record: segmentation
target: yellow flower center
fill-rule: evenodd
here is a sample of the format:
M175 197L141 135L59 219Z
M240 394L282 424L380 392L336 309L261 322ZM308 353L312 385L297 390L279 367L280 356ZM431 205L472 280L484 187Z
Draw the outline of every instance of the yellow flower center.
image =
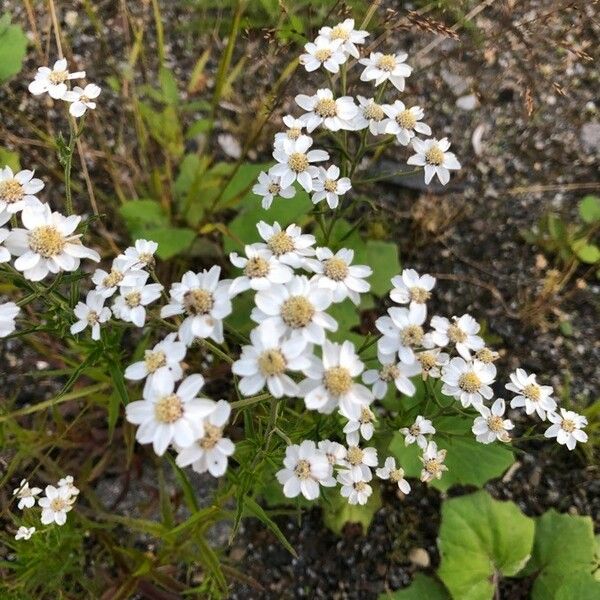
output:
M463 342L467 339L467 335L459 326L455 324L451 324L448 328L447 333L450 340L454 343L459 343Z
M68 71L65 70L61 71L56 71L52 70L48 77L50 81L54 84L58 84L63 83L67 80L68 76Z
M305 297L301 296L292 296L283 302L281 309L281 315L284 322L290 327L294 329L298 329L307 326L311 321L315 313L314 305Z
M413 424L409 429L409 433L414 437L418 437L421 433L421 431L419 425L415 424Z
M300 459L294 468L294 474L300 479L305 480L310 478L310 472L311 470L309 461L304 459Z
M335 117L337 113L337 108L335 100L331 98L323 98L318 101L313 111L317 114L322 118Z
M538 402L541 397L541 391L538 385L534 384L529 384L524 387L522 392L525 397L534 402Z
M331 32L330 37L335 40L341 40L345 41L349 38L350 32L346 28L341 25L336 25Z
M284 231L280 231L271 236L267 242L268 247L272 251L275 256L280 256L288 252L292 252L295 248L293 239Z
M214 298L211 292L200 288L196 288L185 293L183 299L184 307L188 314L193 315L201 315L208 314L212 309L214 305Z
M287 137L292 140L295 140L299 138L301 134L301 129L299 128L289 128L287 131Z
M458 384L461 389L469 393L473 393L479 390L481 386L481 381L477 374L472 371L469 371L459 376Z
M153 373L159 369L167 364L166 360L166 356L164 352L160 350L155 352L147 350L145 353L145 357L144 359L145 365L149 373Z
M419 354L418 353L417 358L421 365L423 371L428 371L435 367L437 363L437 359L436 355L432 352L423 352Z
M202 449L207 450L214 448L221 438L223 433L222 429L216 426L209 423L205 423L204 428L205 434L198 442L198 443Z
M444 158L444 152L437 146L432 146L425 154L426 161L429 165L438 166L442 165Z
M427 302L427 300L431 297L431 293L423 288L415 286L409 289L409 292L411 300L417 303L423 304Z
M573 432L576 428L576 426L575 422L569 419L563 419L561 423L561 427L565 432L569 433Z
M333 367L325 371L323 378L325 388L333 395L338 396L343 394L349 391L352 385L352 377L346 368L341 367Z
M59 497L53 499L50 503L50 508L55 512L59 512L63 511L70 506L66 499Z
M504 423L502 417L493 415L487 419L487 424L490 431L497 433L503 431L504 427Z
M143 253L139 254L139 261L148 266L152 266L155 264L155 260L153 254L149 253Z
M131 308L134 308L140 305L141 301L141 293L137 291L135 291L128 293L125 297L125 301L127 305Z
M106 276L102 282L102 285L107 288L116 287L123 279L123 273L115 269L111 269L111 272Z
M280 350L276 349L270 349L263 352L258 359L258 365L261 372L264 376L272 376L282 374L286 368L286 360Z
M391 471L390 476L391 481L395 482L396 483L404 479L405 472L402 468L398 468Z
M379 122L385 118L385 114L381 106L373 102L369 102L363 109L363 114L366 119L373 120Z
M277 195L280 191L281 190L281 186L277 183L271 183L267 188L269 193L273 195Z
M309 166L309 162L306 154L298 152L294 152L289 155L288 161L288 165L291 170L297 173L305 171Z
M364 457L364 451L356 446L350 446L347 451L346 456L347 461L353 466L356 466L362 464Z
M180 398L175 393L161 398L156 402L155 409L155 416L156 420L162 423L169 424L173 423L182 417L184 412L183 404Z
M338 184L336 180L331 179L327 178L324 183L324 188L327 192L331 192L335 193L337 190L337 186Z
M324 274L329 278L336 282L343 281L347 277L348 273L348 264L340 258L334 257L325 261L324 266Z
M379 376L383 381L388 382L392 381L399 377L400 371L396 364L392 363L384 365L380 371Z
M374 419L374 414L367 406L361 408L361 414L359 419L361 424L366 424L371 423Z
M437 477L442 471L442 461L436 458L432 458L425 461L424 466L425 470L434 477Z
M392 72L396 67L396 57L392 54L384 54L378 59L377 63L377 67L383 71Z
M485 364L490 364L494 362L498 357L498 353L493 351L488 348L483 348L478 350L475 355L477 359Z
M423 340L424 334L423 328L418 325L410 325L402 330L401 335L401 339L404 346L412 347L420 345Z
M50 258L59 254L63 251L65 243L64 237L54 225L42 225L32 230L29 235L29 246L32 251L39 254L44 258Z
M269 272L269 264L267 260L259 256L255 256L249 259L245 267L244 272L249 278L255 278L266 277Z
M367 486L367 483L363 481L358 481L353 484L354 489L358 492L362 492L366 490Z
M22 199L25 194L23 186L15 179L7 179L9 180L0 181L0 199L1 199L8 203L13 203L18 201Z
M321 48L316 51L314 55L316 59L320 62L324 62L329 59L332 55L332 51L328 48Z
M95 311L90 311L87 316L87 321L90 326L92 326L98 323L99 321L99 316L97 312Z
M413 113L410 110L406 109L397 114L395 118L396 121L399 126L405 129L413 129L417 122L417 120Z

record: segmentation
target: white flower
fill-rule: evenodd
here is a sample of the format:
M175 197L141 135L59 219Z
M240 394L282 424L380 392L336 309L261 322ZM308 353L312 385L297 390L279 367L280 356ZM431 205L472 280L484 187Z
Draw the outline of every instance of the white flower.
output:
M62 271L74 271L79 268L81 258L87 258L97 262L101 259L97 252L82 245L80 240L81 234L73 234L81 220L80 216L72 215L67 217L57 212L52 212L48 204L38 206L26 206L21 213L21 219L25 229L17 228L13 229L6 240L5 245L13 255L18 257L13 264L16 269L23 272L24 277L33 281L39 281L43 279L50 273L58 273Z
M447 353L441 352L441 348L431 348L433 349L426 350L416 353L416 358L420 365L423 380L427 379L427 377L437 378L441 377L443 367L448 364L450 357Z
M346 177L339 178L340 172L339 168L335 165L331 165L328 169L321 167L315 172L315 177L312 185L313 193L311 198L314 205L324 200L332 210L337 207L339 203L339 197L346 194L352 187L350 179Z
M368 385L372 385L372 390L373 394L376 399L382 399L387 394L388 388L388 384L393 381L396 387L401 393L411 397L415 394L416 389L410 378L418 374L421 370L419 364L415 362L408 364L397 362L394 354L390 355L385 355L378 351L378 359L381 365L381 369L371 369L364 372L362 378L363 382Z
M230 404L224 400L219 400L215 405L213 410L204 420L203 427L204 431L203 436L190 446L179 450L176 460L177 465L181 467L192 465L192 469L199 473L209 472L212 476L217 477L224 475L228 465L228 457L234 453L235 447L231 440L223 436L223 429L229 418L231 411Z
M121 255L113 260L110 273L100 268L96 269L92 276L92 281L96 287L96 291L106 298L111 297L117 291L118 287L134 287L140 285L144 285L149 277L148 273L138 268L134 268L134 263L130 257Z
M483 398L488 400L492 398L493 392L490 386L494 381L496 370L493 365L485 364L475 359L468 362L461 357L456 357L451 359L447 366L443 368L442 380L444 384L442 388L442 393L459 399L464 408L471 406L479 409L483 402Z
M365 39L369 34L367 31L354 29L355 22L354 19L347 19L333 27L324 26L318 32L320 36L333 41L342 41L341 49L346 53L355 58L359 58L360 54L357 45L361 45L365 43Z
M362 505L366 504L373 491L371 486L367 483L372 480L372 475L370 471L366 474L353 470L345 470L338 473L338 480L341 485L340 493L343 497L347 498L350 505Z
M325 340L322 349L322 360L314 357L309 368L305 369L306 379L299 383L300 394L304 399L305 404L308 409L328 414L338 407L342 408L345 418L359 417L363 406L370 404L373 399L371 391L361 384L357 383L353 380L362 373L364 366L355 351L354 345L348 341L338 344Z
M241 256L234 252L230 253L230 260L233 265L244 270L244 274L234 279L231 283L229 289L229 296L233 297L249 289L258 290L267 290L274 284L281 284L289 282L293 276L293 270L287 265L279 261L268 248L259 248L246 244L245 249L246 257Z
M368 127L371 134L376 136L385 133L385 127L386 115L381 105L375 102L374 98L368 98L358 95L357 98L359 105L357 113L352 122L354 130L361 130Z
M253 186L252 191L255 194L262 197L262 207L265 209L269 209L275 196L280 196L284 198L291 198L295 196L296 190L290 183L287 187L282 188L280 183L281 179L279 176L275 176L269 173L261 172L258 177L258 183Z
M146 306L157 300L160 296L163 289L161 284L145 284L128 287L124 286L120 288L120 295L116 297L112 307L112 311L115 317L124 321L132 323L138 327L143 327L146 319Z
M352 121L358 111L353 98L349 96L346 96L334 99L333 93L329 88L317 89L317 93L312 96L300 94L295 97L295 101L301 108L307 112L299 118L306 126L307 132L310 133L316 129L321 124L327 129L331 131L337 131L341 129L349 130L353 129Z
M146 379L145 387L152 386L155 379L163 377L169 377L176 381L180 379L183 375L183 371L180 363L184 359L186 352L186 347L184 343L177 341L177 333L170 333L150 350L145 350L144 359L128 366L125 371L124 378L135 381Z
M278 471L276 475L277 479L283 486L283 493L288 498L293 498L301 494L308 500L315 500L320 494L319 484L323 485L330 481L331 467L327 458L316 446L313 441L305 440L299 445L291 445L286 448L286 453L283 463L285 468Z
M395 302L399 304L410 304L410 308L414 308L422 311L425 316L427 312L426 304L431 296L431 290L435 287L436 279L430 275L426 274L420 276L414 269L404 269L401 274L392 278L391 281L393 288L390 292L390 298Z
M494 351L486 347L483 347L475 352L475 358L486 364L493 364L501 355L496 351Z
M395 135L399 144L407 146L416 133L420 133L426 135L431 135L431 130L429 126L421 122L424 116L424 112L422 108L418 106L407 108L402 101L396 100L392 105L383 105L382 109L389 118L385 121L383 125L385 133Z
M233 311L229 294L230 280L220 280L221 268L215 265L211 269L196 273L189 271L184 274L181 281L173 284L170 290L170 303L161 309L161 319L182 314L187 315L179 328L179 337L188 347L192 344L195 338L211 338L218 343L223 343L223 319Z
M443 464L446 457L447 451L444 449L437 450L437 445L434 441L430 441L425 448L420 460L423 464L423 468L421 472L421 481L426 482L432 481L434 479L441 479L443 472L448 470L446 465Z
M431 421L418 414L413 424L409 427L402 428L399 430L405 437L405 446L408 446L415 442L420 448L425 449L428 443L426 435L432 435L436 433Z
M340 65L346 62L347 56L341 48L342 44L340 40L331 40L322 36L318 36L314 42L308 42L304 47L305 53L300 55L299 61L305 68L308 73L316 70L322 66L332 73L338 73Z
M25 540L29 540L36 530L35 526L29 528L24 526L20 526L17 531L15 535L15 540L19 540L23 539Z
M425 183L428 184L432 180L433 176L437 174L439 181L444 185L448 184L450 177L449 170L459 170L461 166L454 153L448 151L450 144L446 138L439 140L433 138L425 140L416 138L412 139L412 147L416 153L407 160L407 165L424 166L424 171Z
M504 442L510 441L510 435L508 431L514 429L514 424L508 419L503 418L506 406L504 400L499 398L492 404L491 409L484 405L480 405L478 409L481 415L475 419L472 427L472 431L475 435L478 442L485 444L489 444L497 440Z
M290 282L282 285L275 285L268 289L259 291L255 297L256 308L252 309L251 318L266 328L272 327L281 335L288 335L292 338L301 337L310 343L321 345L325 342L325 330L337 331L337 322L324 311L329 307L332 301L331 291L324 289L318 288L314 282L309 282L306 276L294 276Z
M376 470L376 473L379 478L386 480L388 479L397 484L398 488L405 494L410 493L411 489L410 485L404 477L406 472L400 467L396 468L396 462L394 457L387 457L383 467Z
M474 318L467 314L459 318L453 317L451 321L445 317L433 316L430 323L434 330L428 335L434 344L441 347L447 346L450 342L454 345L458 353L466 360L470 360L471 356L470 350L477 351L481 349L485 346L484 340L478 335L480 330L480 326Z
M72 508L76 498L70 492L68 488L63 486L59 487L48 485L45 489L45 496L38 500L38 504L42 508L41 519L42 524L46 525L54 523L62 527L66 522L67 514Z
M535 374L528 374L522 369L518 368L515 372L510 375L511 382L505 385L506 389L517 394L512 400L510 404L511 408L517 408L524 407L527 415L536 412L542 420L546 420L546 412L551 413L555 412L557 405L556 401L552 398L553 390L552 386L538 385Z
M131 264L132 268L142 269L146 267L153 267L155 263L154 255L158 248L158 244L154 241L142 239L137 239L133 247L128 247L125 251L119 258L128 260Z
M374 447L361 448L357 445L349 445L346 451L346 454L342 462L343 471L341 472L348 470L352 472L361 474L362 478L368 481L371 479L371 468L378 465L377 451Z
M291 115L287 115L282 119L288 130L282 132L275 133L274 144L275 147L281 147L284 141L287 139L294 141L302 136L302 131L305 126L304 122L300 119L298 119ZM260 182L260 175L259 180Z
M74 484L74 479L72 475L67 475L62 478L56 483L59 488L66 488L71 496L78 496L80 491Z
M10 220L12 215L7 211L0 211L0 263L2 263L10 261L11 257L10 253L7 248L3 247L2 244L10 234L10 229L2 227L1 226L5 224Z
M318 170L311 163L324 161L329 159L329 153L323 150L309 150L313 142L312 138L303 135L296 140L287 139L278 147L274 147L273 156L278 163L269 169L269 175L279 177L279 184L282 189L289 188L296 180L308 193L312 190L314 178Z
M15 320L20 311L20 307L13 302L8 302L0 304L0 338L6 337L15 331L16 325Z
M25 508L32 508L35 504L37 495L41 493L41 488L36 487L30 488L26 479L22 479L18 487L13 490L13 496L15 496L19 499L18 508L22 510Z
M9 166L5 166L0 172L0 214L5 210L11 215L20 211L27 206L38 206L42 204L35 195L44 188L44 184L42 180L34 178L34 171L28 170L24 170L14 173Z
M375 415L368 406L362 406L359 416L352 416L346 417L349 419L347 424L344 426L343 431L346 435L346 440L349 445L357 446L359 443L361 435L364 440L369 440L372 438L374 431L373 421L375 420ZM345 416L343 409L340 409L340 413Z
M91 291L87 294L85 303L79 301L74 310L74 313L78 320L70 328L70 332L74 335L82 331L89 326L92 333L92 339L96 341L100 339L100 325L110 319L112 313L108 307L104 307L105 297L100 293L96 291Z
M203 419L214 410L215 405L214 401L196 397L204 384L204 378L198 374L188 376L182 381L176 391L174 391L175 384L172 377L167 376L154 379L152 385L144 391L144 400L130 402L126 407L126 417L128 422L139 426L136 432L136 440L142 444L152 443L155 453L160 456L165 452L169 444L173 443L182 448L188 447L204 435Z
M323 453L324 453L332 467L342 465L346 454L346 448L341 444L337 442L328 440L323 440L318 442L318 449Z
M284 231L277 221L270 225L261 220L257 225L258 233L265 243L255 244L255 247L268 249L279 261L294 268L301 268L305 263L305 258L314 255L316 250L312 247L316 241L314 236L309 234L303 234L301 228L294 224L289 225Z
M548 413L548 419L553 423L544 433L545 437L550 438L556 437L558 443L562 445L566 445L569 450L573 450L577 442L584 443L588 441L588 436L582 429L588 425L587 418L572 411L569 411L561 408L561 414L552 412Z
M71 103L69 110L70 114L77 118L83 116L88 109L92 110L96 108L96 103L94 100L98 97L101 92L101 88L94 84L87 84L84 89L76 85L72 91L68 91L64 94L63 99L64 100Z
M364 279L372 274L372 268L365 265L352 265L354 251L350 249L340 249L335 255L329 248L321 247L316 249L317 260L311 260L306 263L316 274L313 279L319 288L323 288L331 290L334 303L340 302L349 297L356 306L360 303L360 294L370 291L370 284Z
M403 92L405 85L405 78L411 75L412 68L404 62L408 57L407 53L389 54L384 54L377 52L371 52L369 58L360 59L359 63L366 66L360 77L361 81L370 81L374 80L376 87L388 79L396 89Z
M386 355L398 353L401 362L408 364L415 362L415 356L414 349L423 346L426 340L424 331L422 326L425 319L423 312L419 307L403 308L393 307L387 310L388 316L379 317L376 321L376 327L383 335L378 342L378 351Z
M34 79L28 86L29 91L34 95L39 95L47 92L53 99L63 99L68 89L66 83L68 80L85 78L85 71L70 73L67 69L67 63L66 59L59 59L54 64L53 68L43 67L39 67Z
M250 396L256 394L266 386L271 394L277 399L283 396L298 397L298 386L286 372L291 371L302 371L310 366L310 362L306 340L302 337L296 337L282 340L280 335L274 328L261 326L254 329L250 335L251 345L243 346L240 358L232 366L232 372L241 377L239 384L239 390L245 396Z

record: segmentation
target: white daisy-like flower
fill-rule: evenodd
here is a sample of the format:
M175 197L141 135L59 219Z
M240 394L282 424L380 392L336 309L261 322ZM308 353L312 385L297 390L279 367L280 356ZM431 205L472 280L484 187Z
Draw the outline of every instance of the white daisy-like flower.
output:
M419 364L415 362L408 364L396 361L396 354L386 355L378 351L378 358L381 368L368 370L363 373L362 379L365 384L372 386L372 391L375 398L380 400L387 394L389 382L393 382L396 388L403 394L411 397L415 394L416 389L410 378L420 373L421 370Z
M510 435L508 432L514 428L514 424L508 419L503 418L506 407L504 399L497 398L492 405L491 409L484 405L479 405L478 410L481 416L475 419L472 427L472 431L475 436L477 441L484 444L489 444L497 440L504 442L510 441Z
M282 486L284 495L288 498L294 498L301 494L308 500L314 500L319 496L320 490L319 486L330 482L331 467L327 458L324 453L318 450L314 442L309 440L305 440L299 445L291 445L286 448L286 453L283 463L285 467L276 473L277 479Z
M382 108L388 118L383 124L385 133L395 135L399 144L406 146L409 144L411 139L415 137L416 133L420 133L426 135L431 135L431 128L422 121L424 114L424 110L418 106L407 108L402 101L396 100L392 105L383 105Z
M15 535L15 540L29 540L37 529L33 525L32 527L20 526L17 531Z
M483 347L475 352L475 358L486 364L493 364L500 356L499 352L494 351L487 347Z
M341 49L346 53L355 58L359 58L360 54L357 46L365 44L365 39L369 34L367 31L354 29L355 23L354 19L347 19L333 27L325 26L318 31L319 35L333 41L342 41Z
M443 382L442 393L454 397L459 400L464 408L472 406L479 410L484 398L488 400L492 398L494 392L490 386L494 381L496 370L493 365L487 365L475 359L467 362L461 357L453 357L443 370L442 377Z
M449 354L442 352L440 348L434 348L418 352L415 355L420 367L423 380L427 380L427 377L440 378L442 374L443 367L448 364L450 358Z
M295 337L283 340L275 328L261 326L254 329L250 334L251 345L242 346L241 357L232 365L232 372L241 377L239 384L239 390L245 396L251 396L257 393L266 386L273 397L278 398L283 396L298 397L298 386L286 372L293 371L302 371L310 366L310 362L306 340L302 337Z
M340 493L342 497L347 498L350 505L362 505L366 504L373 491L372 487L368 483L372 478L372 474L369 469L368 473L363 473L359 470L344 470L339 472L338 477L338 481L341 485Z
M145 387L152 386L155 379L166 376L171 378L176 381L180 379L183 375L183 370L181 364L186 354L186 346L182 341L177 341L177 333L170 333L163 340L159 342L151 349L145 351L143 360L134 363L128 366L124 373L124 377L129 380L136 381L146 379Z
M52 68L46 67L39 67L34 79L28 86L29 91L34 95L39 95L47 92L53 99L63 99L68 90L66 82L75 79L80 79L85 77L85 71L69 73L66 59L59 59L54 64Z
M273 155L278 164L274 165L269 171L270 176L279 177L279 184L282 190L292 185L296 180L307 193L313 190L313 179L317 173L317 168L312 163L325 161L329 159L329 153L323 150L309 150L313 142L312 138L303 135L296 140L287 139L278 147L274 148Z
M352 122L354 130L362 130L368 127L371 134L375 136L385 133L385 129L386 115L383 109L383 106L377 103L374 98L368 98L358 95L357 98L359 104L357 113Z
M304 129L305 125L303 121L291 115L287 115L283 117L283 123L288 127L286 131L276 133L274 140L274 147L281 146L286 139L293 141L297 140L303 135L302 130Z
M69 492L71 496L79 496L80 491L74 484L74 478L70 475L66 475L66 476L58 480L57 485L60 488L66 488L68 492Z
M91 83L82 88L76 85L72 90L66 92L62 99L71 103L69 110L70 114L77 118L81 117L85 114L87 110L94 110L96 107L96 103L94 100L101 94L101 88L95 84Z
M182 381L176 391L174 379L168 375L154 379L151 386L144 390L143 400L131 402L126 407L126 418L128 422L139 426L136 432L136 440L142 444L152 443L154 451L159 456L163 455L169 445L173 443L182 448L188 447L205 434L203 420L215 409L215 403L211 400L197 397L204 383L202 375L196 374L189 376Z
M264 248L269 250L279 261L294 268L300 268L304 266L306 257L314 256L315 252L313 246L316 240L314 236L310 234L303 234L301 228L294 224L289 225L284 231L277 221L270 225L261 220L257 225L258 233L265 243L255 244L254 247Z
M12 255L19 257L14 261L14 266L17 270L22 271L25 278L34 281L39 281L43 279L50 273L58 273L62 271L75 271L79 267L81 259L86 258L99 263L100 257L96 251L86 247L80 241L81 234L73 234L81 221L81 216L72 215L67 217L57 212L52 212L48 205L26 206L21 213L21 219L25 229L15 227L5 241L5 245Z
M18 487L13 490L13 496L15 496L19 499L17 507L21 510L28 508L32 508L35 504L36 500L36 496L42 492L42 489L37 487L30 487L26 479L22 479Z
M150 240L141 239L137 239L133 247L128 247L123 254L118 257L127 260L131 263L131 267L137 269L142 269L148 267L152 268L155 263L155 259L154 255L158 248L158 243Z
M230 260L234 266L244 270L244 274L234 279L231 283L229 289L229 294L231 298L249 289L258 290L267 290L274 284L281 284L289 282L293 276L293 270L287 265L279 261L269 249L246 245L245 250L246 256L241 256L234 252L230 253Z
M405 471L400 467L396 467L396 462L394 457L387 457L383 467L377 469L376 473L378 477L384 480L390 480L397 485L400 490L405 494L411 493L411 486L405 478Z
M331 413L335 408L340 407L347 418L360 417L362 408L372 402L373 398L371 391L362 384L356 383L355 379L363 372L364 365L357 355L354 345L349 341L339 344L324 340L322 348L322 359L313 358L310 365L304 372L308 377L299 384L300 393L308 409L327 414Z
M539 385L535 374L528 374L522 369L518 368L514 373L510 374L510 383L504 385L506 389L513 392L517 395L512 399L510 404L511 408L519 408L524 407L527 415L532 415L535 411L542 420L546 419L547 413L552 413L556 411L557 405L556 401L552 398L553 390L553 386Z
M389 54L384 54L377 52L371 52L369 58L360 59L359 63L366 66L360 77L361 81L374 81L376 87L388 79L397 90L403 91L405 86L405 80L412 72L412 68L405 62L408 57L407 53Z
M123 286L119 289L120 293L116 298L113 304L112 309L113 315L117 318L127 322L131 322L138 327L143 327L146 319L146 307L160 297L163 287L160 283L148 284L136 285L131 287Z
M440 140L433 138L423 140L413 137L412 142L413 149L416 153L407 160L407 165L424 166L424 173L425 183L429 184L435 174L437 175L440 182L445 185L449 182L450 176L449 170L460 170L461 166L454 153L448 151L451 145L445 137Z
M409 427L402 428L398 431L405 436L405 446L408 446L415 442L420 448L424 449L427 447L428 441L425 436L435 434L436 430L433 426L431 420L425 418L421 415L418 415L413 424Z
M282 285L275 285L268 289L259 291L255 297L256 307L252 310L251 318L265 328L274 328L281 336L300 337L313 344L322 345L325 340L325 330L332 331L337 331L337 322L329 315L325 311L332 303L331 291L317 287L316 283L310 282L306 276L294 276L290 282Z
M388 315L380 317L376 320L376 327L383 335L378 342L378 351L386 355L398 354L400 361L409 364L414 363L416 359L414 349L423 346L426 342L423 326L425 316L419 307L403 308L393 307L387 310Z
M191 345L196 338L210 338L219 343L224 342L223 331L223 319L232 312L232 306L229 294L231 280L220 280L221 268L215 265L208 270L196 273L189 271L184 274L181 281L173 284L170 290L170 303L161 308L161 319L182 314L186 316L179 328L179 337L187 346Z
M138 285L144 285L149 277L147 272L135 267L131 258L124 255L120 255L113 260L110 273L100 268L96 269L92 276L92 281L96 287L96 291L106 298L111 297L117 290L120 286L127 287L134 287Z
M305 53L300 55L299 61L305 68L308 73L316 70L322 66L331 73L338 73L341 64L347 62L347 55L342 49L342 42L339 40L332 40L322 36L318 36L314 42L308 42L304 47Z
M334 472L334 467L340 466L342 463L346 453L346 448L342 445L340 443L328 440L323 440L318 442L318 450L324 454L329 462L330 468L328 477L324 478L322 481L322 485L329 487L334 487L337 483Z
M230 416L231 410L230 404L224 400L219 400L212 411L204 420L203 425L204 433L196 442L186 448L180 449L176 461L177 465L181 467L191 465L193 470L199 473L209 472L214 477L220 477L225 474L228 464L228 458L235 452L235 446L231 440L223 436L223 430Z
M436 283L436 279L429 274L419 275L414 269L404 269L401 274L392 278L391 281L393 288L390 292L390 298L395 302L399 304L410 304L410 308L420 309L426 315L427 311L426 304L431 296L431 291L434 287Z
M346 434L346 441L351 446L358 446L361 437L367 441L372 438L374 431L374 427L375 415L371 409L366 405L361 407L360 415L351 415L347 417L349 419L342 431ZM343 408L340 408L340 413L345 416Z
M443 472L448 470L447 466L444 463L447 453L445 449L438 450L437 445L434 441L430 441L425 448L420 460L423 464L423 468L421 472L421 481L425 482L429 482L435 479L441 479Z
M6 210L10 215L15 214L27 206L39 206L42 204L37 197L36 194L44 188L44 184L42 180L34 177L34 171L24 169L14 174L10 166L6 166L0 170L0 213Z
M332 165L326 169L320 166L315 173L315 177L312 185L313 193L311 197L313 204L317 204L322 201L325 200L331 209L335 209L339 203L339 197L345 195L352 187L349 177L339 177L340 171L336 165Z
M471 351L477 351L481 349L485 346L484 340L479 336L480 326L472 316L466 314L459 317L453 317L451 321L445 317L433 316L430 323L434 330L428 334L432 342L439 347L444 347L451 343L455 347L457 352L466 360L470 360L471 356Z
M66 524L67 514L73 508L73 504L76 498L70 493L69 489L63 486L57 487L48 484L45 489L45 496L38 500L38 504L42 508L41 519L42 524L47 525L54 523L60 526Z
M289 184L285 187L281 187L281 177L272 175L271 173L261 172L258 177L258 182L252 188L252 192L258 196L262 197L261 205L265 210L270 208L275 197L278 196L288 199L294 197L296 193L296 191L293 185Z
M96 341L100 340L100 325L109 320L112 314L110 309L104 306L105 298L101 293L92 290L87 294L85 302L78 302L74 310L74 313L78 320L70 327L70 332L74 335L83 331L86 327L90 327L92 339Z
M340 249L335 255L329 248L321 247L316 249L316 256L318 260L307 261L307 266L317 274L313 278L318 287L331 290L334 302L340 302L349 297L355 305L360 304L360 294L370 291L370 284L364 279L372 274L371 267L364 265L351 265L354 258L354 251L350 249Z
M0 338L6 337L14 332L16 328L15 320L20 311L20 307L14 302L8 302L0 304Z
M316 90L316 94L309 96L304 94L300 94L295 97L295 101L301 108L307 112L299 118L305 125L308 133L312 133L320 124L330 131L349 130L353 129L352 121L358 112L358 109L351 96L346 96L335 99L331 90L326 88Z
M553 424L546 430L544 434L546 438L556 438L558 443L562 445L566 445L569 450L573 450L577 442L584 443L588 441L588 435L582 429L588 425L587 418L575 412L560 408L560 414L553 412L548 412L548 419Z

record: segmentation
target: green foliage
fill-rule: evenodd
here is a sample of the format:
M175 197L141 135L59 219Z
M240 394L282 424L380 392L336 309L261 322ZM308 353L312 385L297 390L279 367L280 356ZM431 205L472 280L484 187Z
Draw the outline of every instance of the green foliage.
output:
M21 71L23 61L26 54L28 41L20 25L11 25L11 18L9 13L4 13L0 19L0 83L5 82Z
M531 554L534 538L534 521L523 515L514 503L496 501L487 492L481 491L474 494L448 500L442 505L442 521L438 542L441 558L438 574L449 590L454 598L462 600L487 600L494 597L495 581L498 576L515 576L527 562Z
M354 523L361 524L365 533L368 528L374 515L381 506L381 496L378 488L372 481L373 492L366 505L350 505L345 498L340 497L339 490L335 490L334 494L328 494L326 501L321 503L323 507L323 516L325 524L328 527L335 533L340 534L347 523Z
M20 164L19 153L0 148L0 169L5 166L9 166L14 172L20 170Z
M421 573L416 573L410 586L406 588L392 592L381 594L378 600L449 600L450 597L447 591L440 582L432 577L427 576Z

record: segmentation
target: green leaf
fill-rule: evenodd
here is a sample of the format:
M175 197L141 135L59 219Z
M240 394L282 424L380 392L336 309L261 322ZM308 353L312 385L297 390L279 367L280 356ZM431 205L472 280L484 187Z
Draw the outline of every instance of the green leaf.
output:
M420 573L416 573L410 586L402 589L380 595L378 600L449 600L450 597L447 591L441 583L432 577Z
M579 202L579 213L583 221L587 223L592 223L600 220L600 198L593 195L587 195Z
M277 538L280 542L294 557L298 556L295 550L277 525L268 515L265 511L254 499L247 495L244 500L244 507L246 512L260 520Z
M357 523L361 524L365 534L370 524L374 515L381 506L381 497L378 488L372 484L373 492L366 505L350 505L345 498L342 498L338 493L334 495L330 502L322 501L324 523L328 527L336 534L340 534L346 523ZM328 499L332 495L327 495Z
M568 576L556 591L555 600L597 600L600 596L600 582L595 579L590 573L584 572L578 572L578 573Z
M495 589L493 581L498 575L515 576L530 558L534 536L534 521L521 513L517 505L511 502L495 501L485 490L474 494L445 501L442 506L442 519L438 542L441 558L438 574L454 598L462 600L487 600L493 598Z
M11 19L9 14L5 13L0 19L0 83L5 82L21 71L23 61L26 55L28 40L22 29L19 25L10 25Z
M388 293L392 287L391 278L400 273L400 265L398 257L398 249L395 243L376 240L369 240L366 245L367 249L367 259L365 263L359 263L373 266L373 274L368 279L371 284L371 291L378 296L382 296Z
M168 154L174 158L180 158L184 152L184 147L183 136L180 119L175 108L170 105L166 106L162 111L156 111L148 104L140 102L139 107L142 117L148 128L150 134L154 139L163 149Z
M573 516L566 514L561 514L552 509L547 512L536 520L535 539L532 559L526 569L527 573L538 572L532 591L532 599L537 600L549 600L555 597L556 592L566 578L577 572L584 572L591 573L595 550L595 542L592 521L590 517Z
M360 325L360 311L348 298L344 301L330 306L327 311L338 323L338 328L336 332L329 333L328 336L332 341L342 342L346 340L350 340L356 345L361 343L362 337L350 330Z
M255 183L260 172L269 168L270 164L259 164L245 163L240 166L227 184L220 201L223 205L231 205L243 199L243 197L247 196L250 189ZM257 197L250 192L253 199ZM273 205L278 201L275 198Z
M0 169L4 167L4 166L8 166L15 172L20 170L20 166L19 153L0 148Z
M131 200L122 205L119 209L120 214L125 220L127 227L130 232L145 228L165 226L169 223L167 216L164 212L162 207L157 201L148 199L143 199L139 200Z
M600 249L594 244L588 243L585 237L572 242L571 247L576 256L583 262L590 264L594 264L600 260Z
M187 249L196 237L196 232L188 228L166 227L165 228L149 229L144 231L145 238L154 241L158 243L157 255L164 260L171 258Z
M159 73L159 80L165 102L169 104L176 105L179 100L179 94L176 81L171 70L161 67Z

